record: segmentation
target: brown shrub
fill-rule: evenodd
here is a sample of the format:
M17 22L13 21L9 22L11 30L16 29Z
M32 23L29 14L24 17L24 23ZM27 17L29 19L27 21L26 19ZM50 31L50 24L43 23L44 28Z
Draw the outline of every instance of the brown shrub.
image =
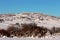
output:
M0 18L0 22L3 22L5 20L1 19Z
M40 37L44 36L47 32L47 29L46 28L37 26L35 23L30 23L32 24L22 24L22 29L12 26L7 29L10 33L11 36L13 34L15 36L20 36L21 38L21 36L25 37L32 36L33 34L34 37L39 36Z
M54 27L50 30L48 30L51 35L55 34L56 33L60 33L60 28L58 27Z
M10 33L7 31L3 29L1 29L0 32L1 35L0 36L2 35L5 36L10 37Z
M23 29L22 28L21 32L22 35L26 35L27 34L28 36L28 33L30 37L31 36L33 35L34 37L38 35L39 34L41 34L40 37L43 36L47 33L47 29L42 27L39 27L35 24L23 24L23 27L22 25Z

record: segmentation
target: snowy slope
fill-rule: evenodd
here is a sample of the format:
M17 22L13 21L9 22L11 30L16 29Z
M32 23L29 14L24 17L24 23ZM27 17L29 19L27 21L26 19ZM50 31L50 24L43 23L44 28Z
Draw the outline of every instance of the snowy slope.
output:
M60 18L52 16L50 16L38 13L19 13L21 14L17 14L14 16L6 16L8 17L5 16L0 18L4 20L4 21L5 22L1 23L0 24L7 25L10 24L21 23L19 24L24 23L28 23L26 24L31 23L35 23L39 26L43 26L50 29L53 27L60 27ZM4 23L5 24L3 24L3 23ZM1 26L2 26L3 25L1 25Z
M60 18L59 17L51 16L39 13L29 13L23 12L25 13L15 14L9 14L11 15L5 14L7 15L3 14L3 16L1 13L0 18L0 29L5 29L6 30L12 23L12 25L16 24L17 23L21 24L24 23L22 24L27 23L25 24L33 23L37 24L37 26L43 27L41 26L45 27L50 30L54 27L60 28ZM46 39L46 37L41 39L42 38L34 38L36 39L32 38L15 38L17 37L13 38L9 38L5 37L0 38L0 40L7 40L5 39L10 40L32 40L30 39L35 40L50 40L48 39L52 40L52 37L53 39L54 40L59 40L60 38L60 36L57 36L54 38L55 37L49 36L48 35ZM2 23L1 20L1 19L3 19ZM16 26L17 25L15 25L15 26ZM49 37L50 37L50 38L49 39Z

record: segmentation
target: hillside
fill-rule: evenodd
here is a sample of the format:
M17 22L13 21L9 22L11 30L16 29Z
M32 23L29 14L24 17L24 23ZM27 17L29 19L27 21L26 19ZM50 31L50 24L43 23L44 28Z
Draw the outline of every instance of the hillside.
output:
M59 35L60 35L60 18L59 17L51 16L39 13L31 13L23 12L25 13L13 14L0 14L0 36L3 37L1 36L13 37L17 36L18 37L38 37L40 38L43 37L47 36L51 35L49 36L56 35L54 36Z

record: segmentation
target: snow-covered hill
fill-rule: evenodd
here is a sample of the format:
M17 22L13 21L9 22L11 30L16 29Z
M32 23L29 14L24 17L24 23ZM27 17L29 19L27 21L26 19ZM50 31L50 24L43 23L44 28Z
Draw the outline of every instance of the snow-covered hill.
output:
M0 19L1 19L5 20L1 23L0 22L1 26L4 25L12 24L19 23L28 23L26 24L31 23L35 23L39 26L43 26L48 28L51 29L53 27L60 27L60 18L54 16L50 16L38 13L22 13L18 14L12 15L9 16L8 14L4 15L6 14L2 15ZM4 24L3 25L3 23L4 23Z
M13 14L0 14L0 31L2 29L7 30L9 26L10 27L12 24L14 27L21 28L18 26L23 26L20 24L28 24L33 23L37 24L38 27L43 27L48 29L49 30L53 31L53 30L57 30L59 27L60 29L60 18L59 17L51 16L40 13L35 13L37 12L33 13L23 12L25 13ZM19 25L14 25L17 23L18 24L19 22ZM60 30L57 31L59 31L60 33ZM58 35L59 34L60 34L59 32ZM53 29L53 28L54 28L55 29ZM47 32L47 34L48 34L48 33Z

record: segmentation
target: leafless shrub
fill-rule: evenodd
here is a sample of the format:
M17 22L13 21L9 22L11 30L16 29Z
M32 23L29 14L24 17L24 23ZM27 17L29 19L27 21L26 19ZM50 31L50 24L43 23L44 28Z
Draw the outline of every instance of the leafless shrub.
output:
M3 22L5 20L1 19L0 18L0 22Z
M1 36L5 36L10 37L10 33L7 31L3 29L1 29L0 32L1 35L0 36L3 35Z
M46 28L45 29L42 25L41 27L36 25L35 23L30 23L32 24L22 24L22 29L21 29L17 27L11 26L9 26L7 30L2 29L0 30L0 34L4 36L11 37L11 35L19 37L30 37L28 36L32 37L30 36L37 37L35 36L41 37L45 36L48 31L50 31L48 32L52 35L55 33L60 33L60 28L58 28L54 27L50 30ZM17 25L19 25L18 22Z
M10 36L12 35L15 36L19 37L17 36L22 37L30 37L28 36L32 37L30 36L36 37L36 36L40 37L45 36L48 30L47 29L47 28L42 27L38 26L34 23L30 23L32 24L22 24L22 29L18 28L19 27L9 26L6 32L7 33L8 33L8 34L4 34L2 34L7 36L9 33L9 37ZM4 30L4 32L5 32L5 31ZM2 31L2 33L3 33L3 32Z
M22 26L23 28L20 33L21 33L21 36L31 36L31 34L33 30L33 25L29 24L31 25L27 24L29 25L26 24L23 24Z
M54 27L53 28L54 33L60 33L60 28L56 27L58 28Z
M54 27L50 30L49 31L51 35L52 35L56 33L60 33L60 28L58 27Z
M35 35L34 36L42 37L43 36L47 33L47 29L42 27L37 27L39 26L33 28L33 32Z
M7 29L10 33L10 35L14 35L15 36L18 31L18 28L16 27L10 26L12 27L10 27Z
M44 36L47 32L47 29L42 27L39 27L35 24L23 24L23 26L21 27L23 27L22 31L23 35L27 35L26 34L28 35L28 33L30 37L31 36L33 35L35 37L39 35L37 34L42 34L38 37L40 37Z

